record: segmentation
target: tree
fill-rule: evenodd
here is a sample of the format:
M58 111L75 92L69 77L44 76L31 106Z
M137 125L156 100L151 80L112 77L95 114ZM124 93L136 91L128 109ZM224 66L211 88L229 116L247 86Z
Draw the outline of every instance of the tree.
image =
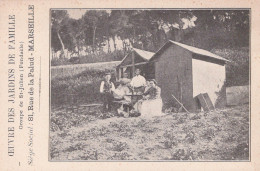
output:
M97 32L100 28L100 31L103 25L102 21L105 21L102 18L107 16L107 12L104 10L90 10L86 12L83 17L84 26L88 29L86 30L87 34L90 34L91 32L91 36L86 37L89 38L91 38L91 40L88 40L87 43L91 43L92 45L92 50L94 54L96 47Z
M249 44L249 10L193 10L192 12L197 18L196 23L195 21L196 26L194 38L197 40L199 45L206 49L219 48L246 46L250 45Z
M95 58L101 53L104 46L108 48L107 52L111 53L111 48L114 47L116 59L120 58L121 52L123 49L122 57L127 53L130 47L134 47L155 52L168 40L173 40L201 48L210 50L214 48L239 47L249 45L249 10L139 10L87 10L81 19L70 19L66 10L53 10L51 14L51 30L52 34L51 38L52 50L56 52L61 50L63 58L65 49L78 54L80 56L83 48L86 49L87 54ZM123 48L121 50L117 40L122 41ZM113 41L113 45L110 47L110 41Z
M51 24L52 30L51 28L52 34L53 35L55 35L56 34L58 39L61 46L61 57L64 58L65 46L63 40L61 36L61 32L60 32L63 26L67 24L66 23L68 19L68 14L66 10L52 10L51 13Z
M73 43L72 44L68 49L74 53L78 54L79 57L80 55L80 50L81 52L83 45L84 47L84 30L83 23L81 19L78 20L74 19L69 19L67 24L68 32L71 38Z

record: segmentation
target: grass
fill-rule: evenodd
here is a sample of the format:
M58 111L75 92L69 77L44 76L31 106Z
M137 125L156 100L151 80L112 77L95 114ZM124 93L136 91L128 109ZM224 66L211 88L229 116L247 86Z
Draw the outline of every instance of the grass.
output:
M52 112L51 117L50 144L50 154L51 160L199 160L203 161L220 160L249 160L249 105L236 106L238 107L219 109L205 113L171 113L165 114L159 117L148 118L136 117L129 118L117 117L110 113L106 114L97 111L89 112L83 111L79 114L71 113L66 113L61 110Z

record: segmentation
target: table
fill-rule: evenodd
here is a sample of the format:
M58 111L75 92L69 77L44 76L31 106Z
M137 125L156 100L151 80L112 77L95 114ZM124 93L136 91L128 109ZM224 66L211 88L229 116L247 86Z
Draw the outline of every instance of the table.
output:
M114 103L117 103L121 105L120 109L121 108L123 111L123 106L125 106L127 111L128 112L126 112L128 116L126 117L129 117L130 113L130 108L134 108L133 107L138 100L142 99L142 96L144 95L140 94L126 94L126 96L130 96L131 97L131 101L130 102L125 100L118 101L114 101Z
M117 103L121 105L120 110L124 111L122 110L124 110L123 106L125 106L129 117L130 109L132 107L132 103L128 101L124 100L119 100L121 101L114 101L112 102Z
M117 101L113 101L116 103L117 103L121 104L121 108L123 111L123 106L125 106L127 111L126 114L128 114L124 117L129 117L130 113L130 108L134 108L133 107L138 100L142 99L142 96L144 95L140 94L126 94L126 96L130 96L131 97L131 101L130 102L125 100Z
M131 98L131 104L134 105L138 100L142 99L143 95L141 94L126 94L126 96L130 96Z

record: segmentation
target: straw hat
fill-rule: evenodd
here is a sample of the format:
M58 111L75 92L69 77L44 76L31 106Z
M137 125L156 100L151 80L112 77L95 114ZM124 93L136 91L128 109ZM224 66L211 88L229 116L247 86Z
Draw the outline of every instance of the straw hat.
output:
M152 79L148 81L153 81L157 86L157 81L155 79Z

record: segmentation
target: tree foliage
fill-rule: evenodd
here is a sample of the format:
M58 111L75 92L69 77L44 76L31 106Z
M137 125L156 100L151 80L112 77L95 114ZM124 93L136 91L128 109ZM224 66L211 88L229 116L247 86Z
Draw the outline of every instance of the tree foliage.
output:
M78 57L91 55L95 55L98 57L100 53L104 53L104 47L107 49L105 53L109 53L123 50L124 54L132 47L138 48L155 52L168 40L173 40L187 44L210 50L214 48L236 48L249 46L249 10L139 10L87 10L85 14L79 19L72 19L66 10L51 10L51 47L53 52L61 51L60 57L66 56L65 49ZM119 47L118 40L120 40L122 47Z

